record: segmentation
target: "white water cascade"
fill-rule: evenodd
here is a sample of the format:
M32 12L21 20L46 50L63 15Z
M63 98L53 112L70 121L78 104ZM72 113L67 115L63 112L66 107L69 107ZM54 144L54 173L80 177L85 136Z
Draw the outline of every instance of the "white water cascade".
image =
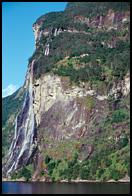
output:
M37 145L35 143L36 139L35 126L35 118L33 108L33 72L34 60L33 60L30 67L28 83L28 90L26 93L25 98L21 112L20 112L16 118L15 129L15 133L14 138L11 145L8 155L8 160L4 168L5 173L8 175L13 171L21 167L22 166L27 164L33 152Z
M49 42L46 46L45 52L45 56L48 56L49 54Z

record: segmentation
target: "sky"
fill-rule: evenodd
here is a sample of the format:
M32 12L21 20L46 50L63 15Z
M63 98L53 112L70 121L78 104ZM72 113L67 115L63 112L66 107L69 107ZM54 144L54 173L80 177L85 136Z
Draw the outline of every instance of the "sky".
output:
M67 2L3 2L2 5L2 97L5 97L12 94L14 92L24 84L25 77L27 69L28 64L28 60L32 55L35 49L35 43L34 36L32 28L33 23L35 22L37 18L46 13L54 11L62 11L65 9Z

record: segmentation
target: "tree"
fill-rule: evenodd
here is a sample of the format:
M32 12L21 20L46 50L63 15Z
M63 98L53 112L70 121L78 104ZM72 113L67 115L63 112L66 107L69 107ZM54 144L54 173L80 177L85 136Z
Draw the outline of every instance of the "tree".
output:
M45 164L48 164L52 159L50 156L46 155L45 160Z

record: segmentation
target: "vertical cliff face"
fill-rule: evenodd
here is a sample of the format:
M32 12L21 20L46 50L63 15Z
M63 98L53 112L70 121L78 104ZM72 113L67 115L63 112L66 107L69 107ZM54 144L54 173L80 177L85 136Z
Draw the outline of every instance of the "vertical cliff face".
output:
M129 11L125 10L121 12L116 10L115 7L109 6L100 7L98 17L94 10L92 16L85 12L85 8L81 7L78 12L75 8L81 5L75 3L75 7L69 6L64 13L54 13L41 17L34 23L33 27L36 49L29 61L28 70L23 88L26 92L21 110L16 117L15 124L15 133L8 155L7 161L3 168L3 174L8 177L15 171L17 171L27 165L35 163L34 178L39 179L41 172L45 172L44 160L47 155L57 160L71 160L75 153L78 153L79 165L87 160L95 161L96 157L104 151L101 160L104 160L104 165L108 156L112 156L111 153L119 152L119 157L123 147L128 147L128 141L122 148L121 145L122 138L129 138L129 115L127 111L129 107L130 80L129 73L129 62L125 62L129 59ZM115 126L117 131L113 131ZM91 170L94 172L98 168ZM51 20L55 17L56 21ZM119 62L115 61L119 58Z
M22 108L20 112L16 118L15 125L15 134L9 151L8 160L4 169L4 173L5 171L7 174L7 175L11 173L13 171L20 168L22 165L26 165L29 161L32 155L32 154L36 147L37 146L36 141L37 138L35 124L36 123L34 114L33 105L33 80L33 69L34 61L33 61L30 66L30 69L27 76L27 80L26 83L27 87L27 91L25 96L24 101Z

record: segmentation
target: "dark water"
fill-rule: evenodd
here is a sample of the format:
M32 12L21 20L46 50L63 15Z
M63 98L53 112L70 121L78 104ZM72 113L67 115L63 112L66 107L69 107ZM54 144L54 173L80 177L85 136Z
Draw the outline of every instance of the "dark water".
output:
M130 190L130 184L128 183L118 183L120 184L114 183L54 183L36 182L27 183L23 182L2 182L2 193L5 194L11 194L15 193L22 194L63 194L106 194L129 194Z

